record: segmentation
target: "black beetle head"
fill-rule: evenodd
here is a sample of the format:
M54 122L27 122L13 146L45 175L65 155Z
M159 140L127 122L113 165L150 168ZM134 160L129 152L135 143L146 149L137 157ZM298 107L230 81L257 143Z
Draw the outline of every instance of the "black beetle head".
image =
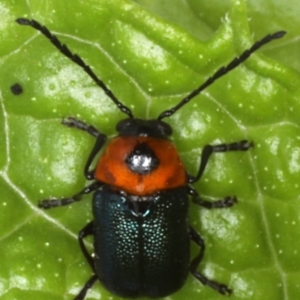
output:
M158 138L166 138L172 134L172 129L170 125L160 120L155 119L151 120L146 120L135 118L128 118L123 120L122 120L117 124L116 129L119 133L120 136L146 136Z

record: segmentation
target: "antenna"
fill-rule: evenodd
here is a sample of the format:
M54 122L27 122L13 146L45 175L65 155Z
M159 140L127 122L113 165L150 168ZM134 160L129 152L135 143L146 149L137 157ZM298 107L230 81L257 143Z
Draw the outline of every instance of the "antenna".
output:
M287 33L284 31L278 31L273 34L269 34L259 41L253 44L252 47L246 50L239 56L235 58L226 66L222 67L215 72L213 76L209 77L205 82L179 102L176 106L168 110L163 111L158 117L158 120L168 117L172 115L183 106L196 96L202 91L213 83L218 79L226 74L230 71L234 69L247 59L251 56L250 55L264 45L275 39L278 39L284 36Z
M41 32L60 52L74 62L84 70L93 80L98 86L100 86L107 95L116 105L121 111L129 116L129 118L134 118L134 117L130 109L120 102L109 88L105 85L103 81L99 79L96 75L86 63L77 54L73 54L66 45L61 43L59 39L49 31L46 27L41 25L41 24L34 20L30 20L25 18L19 18L15 21L21 25L25 25L30 26Z

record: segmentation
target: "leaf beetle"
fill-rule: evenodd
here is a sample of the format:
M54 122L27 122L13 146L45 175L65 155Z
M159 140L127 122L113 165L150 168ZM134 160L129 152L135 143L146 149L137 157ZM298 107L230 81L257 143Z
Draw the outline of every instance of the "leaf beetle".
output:
M92 269L93 273L74 300L83 300L87 292L98 279L111 293L124 297L164 297L173 293L182 287L189 272L201 283L209 286L221 294L228 295L233 291L226 285L208 278L197 270L205 251L204 239L188 224L189 197L195 203L208 209L232 207L237 201L236 197L229 197L211 202L203 199L191 185L201 178L211 155L218 152L235 151L246 151L252 147L252 143L246 140L232 143L204 146L201 156L201 161L196 175L192 175L187 172L174 145L169 139L172 133L172 127L162 120L171 116L216 80L238 66L262 46L275 39L281 38L286 32L280 31L266 36L233 60L226 66L219 69L201 85L190 93L175 106L162 112L156 119L147 120L136 118L128 107L121 103L114 94L105 84L77 54L73 54L59 39L37 21L19 17L16 22L21 25L28 25L39 31L63 54L83 69L127 117L116 125L118 135L107 144L94 169L90 166L99 152L106 144L107 136L92 126L72 117L63 120L61 124L85 131L97 140L87 160L84 170L85 177L93 182L78 193L69 198L55 199L46 199L39 202L38 207L45 209L71 204L82 199L83 195L94 192L92 208L94 219L79 232L78 239L81 250ZM89 253L83 239L90 235L94 236L94 257ZM198 255L190 261L190 240L200 247Z

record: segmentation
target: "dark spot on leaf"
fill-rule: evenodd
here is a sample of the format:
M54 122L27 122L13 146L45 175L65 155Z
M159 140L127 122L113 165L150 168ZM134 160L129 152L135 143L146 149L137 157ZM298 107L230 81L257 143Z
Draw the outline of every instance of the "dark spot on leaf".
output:
M17 83L13 84L10 88L10 89L14 95L19 95L23 92L23 88L22 87L19 83Z

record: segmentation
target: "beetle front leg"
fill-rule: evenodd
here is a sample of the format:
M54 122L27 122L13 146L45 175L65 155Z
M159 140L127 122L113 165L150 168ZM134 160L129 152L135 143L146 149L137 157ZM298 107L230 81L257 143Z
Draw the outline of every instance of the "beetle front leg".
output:
M86 124L86 123L73 117L68 117L67 119L63 119L61 123L61 124L69 127L73 127L84 131L88 133L96 138L101 134L94 126Z
M91 184L87 186L82 190L78 193L73 196L68 198L56 199L46 199L42 200L38 203L38 207L41 208L45 209L49 209L54 207L68 205L74 202L80 201L83 195L90 193L94 191L103 185L103 183L96 181Z
M70 127L74 127L78 129L82 130L88 133L96 138L96 142L87 160L84 170L84 174L86 178L86 179L90 180L94 179L94 168L93 170L89 170L92 163L95 157L102 148L105 143L107 139L106 135L98 131L94 126L88 125L82 121L75 119L77 118L70 117L66 119L63 119L62 124L67 126Z
M198 272L197 269L203 257L205 250L205 245L204 241L200 235L190 226L190 237L199 247L200 245L200 251L198 255L191 261L190 266L190 271L194 277L204 285L210 286L212 288L220 293L224 295L230 295L233 291L225 285L216 281L209 279L204 275Z
M228 144L210 145L206 145L203 150L201 156L201 162L196 176L188 175L188 183L192 183L196 182L201 178L206 167L209 159L212 154L217 152L238 151L246 151L250 149L253 145L252 143L246 140L241 141Z
M89 223L79 232L78 236L78 240L81 250L92 269L94 273L95 273L95 270L94 261L92 257L88 251L84 243L83 239L88 236L94 234L94 223L93 221ZM85 298L87 291L91 288L98 278L99 277L95 274L88 279L88 280L83 287L79 293L74 299L75 300L82 300Z
M217 208L227 208L232 206L237 203L237 198L234 196L228 196L223 198L223 199L211 201L208 201L201 198L196 190L190 186L187 186L187 190L188 194L192 196L192 200L195 204L200 205L208 209Z

